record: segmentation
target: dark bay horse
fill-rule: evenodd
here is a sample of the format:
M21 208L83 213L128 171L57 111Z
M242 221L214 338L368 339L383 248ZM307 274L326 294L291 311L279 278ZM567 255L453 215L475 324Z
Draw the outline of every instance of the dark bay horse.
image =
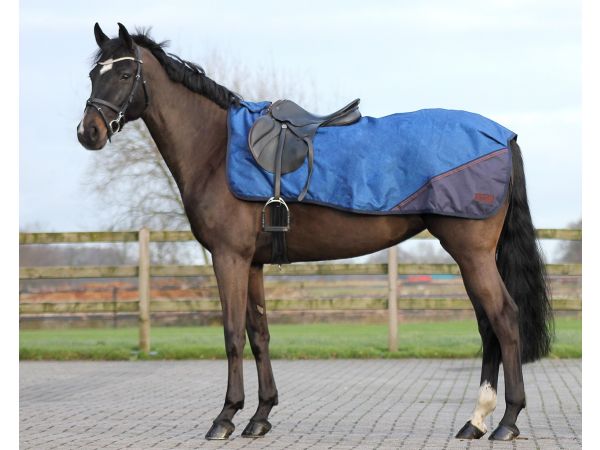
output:
M231 194L226 180L227 108L240 100L238 96L209 78L194 64L169 55L145 33L131 35L120 23L118 38L109 39L96 23L94 33L99 49L91 74L92 93L77 131L79 142L89 150L99 150L126 122L142 118L178 185L194 236L212 254L222 307L228 374L225 404L206 435L206 439L227 439L234 430L233 417L244 405L242 358L247 333L257 366L259 384L259 407L242 434L249 437L262 436L271 429L268 416L278 397L269 355L269 338L263 284L263 265L270 262L271 236L261 230L261 203L240 201ZM552 333L552 318L542 259L537 244L528 205L521 151L514 140L511 144L513 164L510 192L498 213L488 219L474 220L427 214L417 215L373 216L347 213L324 207L299 203L290 204L294 225L287 235L288 256L291 261L310 261L355 257L390 247L426 229L432 233L459 265L466 289L474 308L482 341L483 358L479 394L473 415L457 434L457 438L478 439L487 432L484 420L495 408L500 362L504 369L506 407L504 415L489 439L511 440L520 434L515 421L526 403L521 363L537 360L549 353Z

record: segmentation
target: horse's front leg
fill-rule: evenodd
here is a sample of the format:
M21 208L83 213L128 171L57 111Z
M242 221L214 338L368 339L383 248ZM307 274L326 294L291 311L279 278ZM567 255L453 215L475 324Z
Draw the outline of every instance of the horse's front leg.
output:
M212 426L206 435L206 439L227 439L235 429L232 419L236 412L244 407L243 365L243 352L245 344L245 323L250 263L249 259L234 253L226 252L213 254L213 263L218 285L222 307L226 353L228 361L228 382L224 408L214 421Z
M250 270L248 293L247 318L247 333L256 362L258 374L259 392L259 406L241 436L248 437L259 437L265 435L271 428L268 418L270 411L278 402L278 395L273 375L269 353L269 346L270 336L267 321L263 277L263 265L253 265Z

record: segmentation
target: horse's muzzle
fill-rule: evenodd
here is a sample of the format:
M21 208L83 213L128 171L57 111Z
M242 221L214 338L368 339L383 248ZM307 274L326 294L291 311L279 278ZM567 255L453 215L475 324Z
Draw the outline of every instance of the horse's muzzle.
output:
M108 139L108 135L105 126L92 118L91 120L88 119L86 114L77 128L77 136L78 140L82 146L89 150L99 150L104 147Z

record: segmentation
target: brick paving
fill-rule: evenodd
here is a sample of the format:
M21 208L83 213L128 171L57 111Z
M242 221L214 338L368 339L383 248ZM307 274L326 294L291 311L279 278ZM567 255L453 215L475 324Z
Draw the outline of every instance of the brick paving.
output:
M204 441L204 435L222 405L226 383L226 361L102 362L20 362L20 448L25 449L172 449L177 448L242 449L349 449L353 448L462 449L499 448L522 449L581 449L581 360L546 360L525 366L524 374L527 396L527 409L522 412L518 422L522 437L513 443L493 443L485 436L479 441L460 441L452 437L471 414L477 394L479 375L479 360L359 360L273 361L280 402L271 413L272 430L266 437L259 439L243 439L240 434L257 406L257 382L254 362L246 360L244 367L246 382L246 408L235 416L236 430L229 441ZM501 378L498 409L487 422L491 431L504 411L503 381Z

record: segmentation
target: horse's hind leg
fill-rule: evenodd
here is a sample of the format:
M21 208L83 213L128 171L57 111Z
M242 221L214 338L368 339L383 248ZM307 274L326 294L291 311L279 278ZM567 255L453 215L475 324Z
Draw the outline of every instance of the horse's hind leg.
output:
M269 342L270 338L267 321L266 312L263 279L263 265L253 265L250 269L246 323L247 333L257 366L259 390L259 404L256 412L241 435L247 437L259 437L264 435L272 428L267 419L271 410L278 402L278 395L273 375L269 353Z
M483 310L500 345L502 363L504 369L506 410L498 428L491 434L490 439L497 440L508 440L513 439L519 435L519 431L515 424L519 413L525 406L525 396L520 353L520 343L518 307L506 290L503 282L496 268L495 257L481 258L477 263L477 258L459 263L465 284L476 302ZM471 422L475 425L474 420L486 431L482 421L486 415L492 412L495 407L496 391L493 387L494 374L490 373L491 380L482 380L482 385L477 406ZM493 370L496 366L492 361L488 370Z
M460 267L466 289L477 311L485 315L500 345L502 363L504 367L506 410L498 428L492 434L490 439L506 440L515 438L520 433L515 424L518 414L525 405L525 397L520 354L520 340L518 307L507 291L496 265L495 253L504 218L502 211L494 217L480 221L445 218L430 216L426 221L427 227L440 241L444 247L453 257ZM476 408L476 421L482 416L481 420L495 408L495 390L492 383L496 380L495 372L498 363L490 353L491 349L488 344L488 354L485 358L481 378L489 376L491 380L483 380L484 387L488 381L490 386L480 390L480 408ZM485 320L481 314L479 324L485 326Z
M457 434L455 438L464 439L479 439L488 431L485 422L486 417L494 411L497 403L497 390L499 367L501 359L500 345L488 319L483 310L471 294L470 294L477 318L479 332L482 340L482 345L483 351L479 393L476 405L473 413L470 419Z

